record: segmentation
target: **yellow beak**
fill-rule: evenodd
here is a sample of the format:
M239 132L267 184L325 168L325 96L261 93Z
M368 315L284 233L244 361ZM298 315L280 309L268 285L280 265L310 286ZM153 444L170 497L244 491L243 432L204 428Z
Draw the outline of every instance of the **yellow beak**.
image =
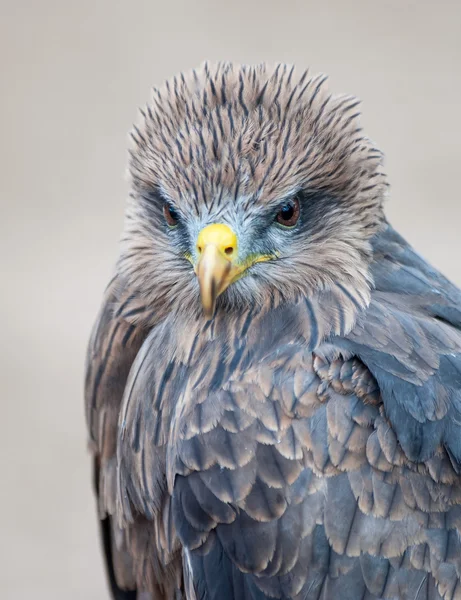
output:
M217 297L224 292L227 287L240 276L246 267L242 265L238 265L234 262L237 258L237 235L225 224L211 224L204 228L200 233L197 239L197 248L199 259L195 268L200 287L201 300L205 315L210 318L214 315Z

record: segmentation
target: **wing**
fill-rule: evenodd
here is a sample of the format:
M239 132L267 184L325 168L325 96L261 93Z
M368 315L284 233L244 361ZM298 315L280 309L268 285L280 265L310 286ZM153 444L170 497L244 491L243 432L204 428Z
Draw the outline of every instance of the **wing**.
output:
M415 559L416 550L411 548L410 563L421 566L436 579L440 593L445 599L461 598L461 547L460 543L461 511L461 296L460 291L429 265L390 227L375 242L374 276L376 287L369 310L346 340L335 340L343 353L357 357L377 382L381 399L380 418L376 432L367 443L368 464L361 480L356 481L354 493L359 498L359 506L368 505L373 513L383 514L376 501L391 497L392 505L388 510L388 518L397 520L394 507L420 515L423 539L418 547L422 557ZM382 483L376 484L379 470L387 474Z
M406 456L414 462L426 462L440 449L449 456L453 468L458 472L461 462L460 412L461 408L461 292L420 258L401 237L390 228L376 240L374 274L376 287L369 310L345 342L338 342L341 347L359 356L377 380L383 397L384 408Z
M310 356L288 349L279 353L270 373L246 372L245 379L227 386L225 395L209 396L186 417L175 466L176 476L173 492L173 517L177 533L186 551L186 557L198 597L211 600L262 599L330 600L442 598L436 587L436 569L427 568L451 544L453 559L460 544L455 534L450 542L447 522L456 523L457 511L450 513L450 503L456 495L453 485L446 483L443 492L452 498L449 503L426 477L404 464L394 467L383 460L391 445L388 425L381 412L380 396L374 378L358 359L326 361L318 356L313 364ZM224 408L217 420L216 404Z
M145 312L144 307L132 299L123 297L120 293L118 282L115 277L106 290L103 303L93 329L87 353L85 389L86 419L89 431L91 448L94 454L94 480L101 518L101 532L108 576L114 598L128 600L136 597L136 593L123 590L134 590L136 586L132 561L123 532L116 527L112 517L115 512L115 456L119 411L127 379L131 366L148 332L144 326L134 324L131 320Z

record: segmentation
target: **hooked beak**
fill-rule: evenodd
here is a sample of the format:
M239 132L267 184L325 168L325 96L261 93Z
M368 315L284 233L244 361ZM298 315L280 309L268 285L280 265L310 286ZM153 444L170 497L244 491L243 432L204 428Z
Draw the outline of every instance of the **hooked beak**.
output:
M225 224L211 224L203 229L200 233L197 240L197 248L199 259L195 267L200 287L201 300L205 316L210 319L214 315L217 297L224 292L230 284L234 281L245 271L246 267L235 263L237 256L237 235Z

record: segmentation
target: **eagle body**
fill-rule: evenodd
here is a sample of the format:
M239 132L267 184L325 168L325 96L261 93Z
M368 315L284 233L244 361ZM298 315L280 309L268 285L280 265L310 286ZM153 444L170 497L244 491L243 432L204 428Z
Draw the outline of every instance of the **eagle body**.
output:
M357 126L356 100L333 96L324 91L324 79L283 66L239 67L225 63L174 78L158 91L135 132L130 164L132 190L116 273L109 285L90 340L87 360L86 405L108 574L114 599L150 600L382 600L453 600L461 598L461 292L419 256L385 219L381 206L387 190L381 154Z

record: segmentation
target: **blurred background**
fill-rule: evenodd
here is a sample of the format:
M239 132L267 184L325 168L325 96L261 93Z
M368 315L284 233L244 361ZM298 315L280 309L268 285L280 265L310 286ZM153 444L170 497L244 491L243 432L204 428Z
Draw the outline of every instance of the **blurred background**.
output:
M0 345L1 361L0 597L10 600L107 599L90 478L90 461L87 453L82 391L84 354L89 332L116 258L127 189L125 180L127 133L137 116L136 109L148 100L151 86L206 59L225 59L240 62L283 61L329 73L332 91L357 94L363 101L365 130L386 153L392 193L387 209L390 220L418 249L457 284L461 284L461 255L459 177L461 166L461 73L461 4L451 0L317 0L235 0L127 1L107 0L0 0L1 109L0 114L1 207L0 234L2 341Z

